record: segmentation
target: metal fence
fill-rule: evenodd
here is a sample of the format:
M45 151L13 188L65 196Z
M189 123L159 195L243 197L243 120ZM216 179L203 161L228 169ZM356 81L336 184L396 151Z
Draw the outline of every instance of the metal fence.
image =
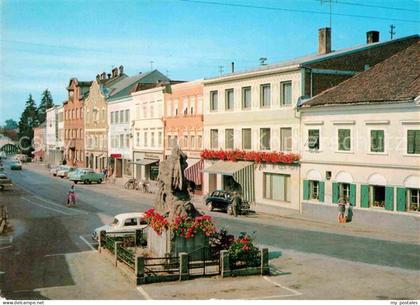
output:
M144 257L144 271L145 275L150 276L174 275L179 275L180 271L180 261L179 257L173 257L167 256L169 257Z
M188 272L190 276L199 276L216 275L220 275L220 252L216 253L209 247L204 247L195 250L189 253L188 254Z
M261 253L259 250L254 256L246 258L247 259L235 259L232 257L230 257L230 266L231 270L236 270L251 267L261 267Z

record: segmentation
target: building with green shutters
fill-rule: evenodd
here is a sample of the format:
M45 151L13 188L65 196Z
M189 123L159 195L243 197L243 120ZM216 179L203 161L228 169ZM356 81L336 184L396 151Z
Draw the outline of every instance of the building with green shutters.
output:
M335 207L341 197L345 198L353 207L354 218L366 211L387 214L396 214L420 217L420 61L420 41L404 50L331 89L320 94L303 103L300 108L302 157L301 164L301 189L303 210L324 207Z

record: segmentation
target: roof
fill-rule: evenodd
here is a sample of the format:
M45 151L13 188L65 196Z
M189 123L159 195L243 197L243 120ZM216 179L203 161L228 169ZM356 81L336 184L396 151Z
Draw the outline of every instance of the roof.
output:
M301 107L306 107L343 104L360 104L384 102L402 102L411 101L420 95L420 41L397 53L367 70L358 74L334 87L323 92L303 103Z
M221 79L250 73L261 72L277 69L283 68L294 67L298 68L298 67L310 64L316 62L330 59L335 57L347 55L352 53L383 46L389 44L420 37L418 34L413 35L387 41L367 44L360 45L352 47L334 51L324 54L311 54L296 58L269 65L261 66L257 68L252 69L238 72L225 74L221 76L206 78L205 77L204 81L220 80Z
M135 85L139 83L155 83L158 81L170 81L167 77L157 70L154 70L149 72L140 74L133 76L124 78L119 81L114 83L110 86L105 85L109 90L106 94L110 100L114 100L129 96Z

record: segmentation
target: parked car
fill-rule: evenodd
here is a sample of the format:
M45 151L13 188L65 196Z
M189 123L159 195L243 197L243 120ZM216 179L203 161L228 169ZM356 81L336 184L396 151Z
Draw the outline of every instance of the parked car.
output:
M89 183L89 184L93 182L98 183L102 183L102 182L104 178L104 174L102 173L96 173L93 169L85 168L80 168L68 175L68 177L70 181L74 181L75 183L82 182L86 184Z
M58 166L53 167L50 169L50 173L54 176L57 176L57 172L60 170L64 169L65 167L64 165L60 165Z
M9 187L13 186L12 181L4 174L0 173L0 191L1 191Z
M13 170L22 170L22 162L17 160L13 161L10 164L10 169Z
M205 203L208 209L208 210L212 211L214 209L219 209L223 210L227 213L230 209L231 203L231 197L232 197L231 193L226 191L220 190L216 190L209 194L205 199Z
M15 156L15 160L17 160L21 162L31 162L32 159L28 156L24 154L18 154L16 155Z
M107 225L102 226L94 230L91 237L95 240L98 240L99 236L102 232L106 233L109 236L123 236L129 234L133 234L139 229L145 229L147 226L147 222L146 222L144 213L132 212L134 213L125 213L116 215L112 223ZM145 230L144 231L144 237L145 235Z
M72 172L76 170L76 167L68 166L64 166L58 170L56 174L56 176L61 177L59 178L64 178L69 176L67 175L71 172Z

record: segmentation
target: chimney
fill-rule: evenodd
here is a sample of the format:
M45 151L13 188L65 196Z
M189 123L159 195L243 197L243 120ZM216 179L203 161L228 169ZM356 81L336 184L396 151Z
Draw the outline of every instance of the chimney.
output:
M96 80L99 81L101 78L100 74L97 74L96 76Z
M370 31L366 33L366 43L369 44L379 42L379 38L380 32L378 31Z
M234 65L235 66L234 62L231 62L231 72L234 73L234 67L235 69Z
M119 76L118 75L118 68L113 68L112 71L112 78Z
M108 79L111 78L111 74L109 72L107 75Z
M104 71L101 75L101 79L104 80L106 79L106 74Z
M323 28L319 29L318 38L318 43L319 41L318 48L318 54L326 54L331 52L331 28L327 27L325 28Z
M122 75L124 71L124 69L123 65L120 65L119 68L119 75Z

